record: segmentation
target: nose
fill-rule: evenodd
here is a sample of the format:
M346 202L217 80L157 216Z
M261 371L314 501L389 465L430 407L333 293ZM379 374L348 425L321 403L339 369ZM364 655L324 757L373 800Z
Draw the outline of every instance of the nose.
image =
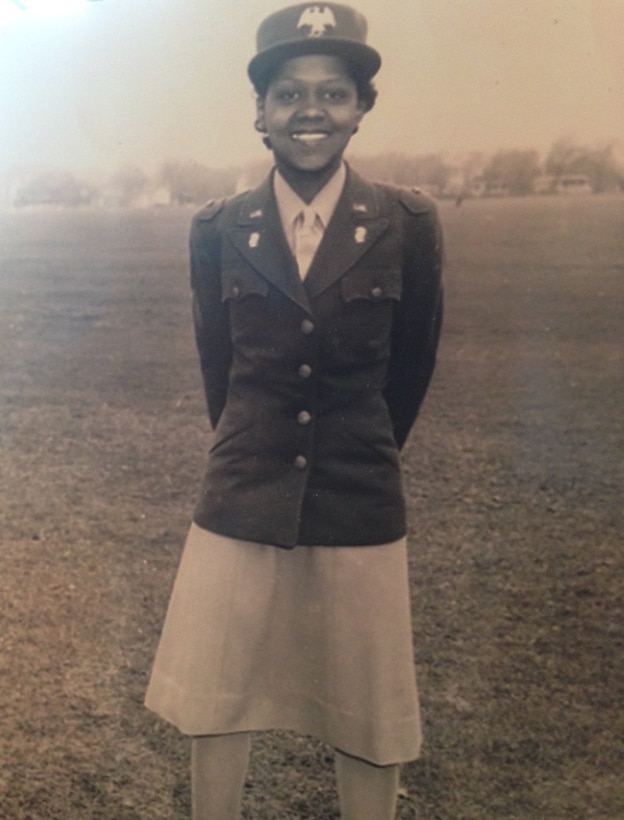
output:
M322 119L325 115L324 109L316 95L312 94L308 94L301 98L301 102L297 110L297 118L314 119Z

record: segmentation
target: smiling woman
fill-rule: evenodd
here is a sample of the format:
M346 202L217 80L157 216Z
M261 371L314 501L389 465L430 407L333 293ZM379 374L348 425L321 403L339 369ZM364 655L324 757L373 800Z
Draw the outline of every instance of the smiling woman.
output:
M292 188L298 188L303 200L309 202L336 172L341 164L343 153L366 111L366 103L359 97L356 81L350 74L346 63L338 57L322 55L306 55L288 60L279 69L269 83L265 97L258 97L256 128L266 134L275 159L276 167Z
M416 191L369 182L352 171L343 160L344 151L375 101L374 77L382 60L366 42L367 21L355 10L337 3L304 3L277 11L261 24L248 73L256 92L256 128L273 154L274 168L258 189L208 204L194 219L191 234L191 272L196 338L214 439L147 692L146 705L192 737L194 820L238 819L251 731L288 729L319 738L334 748L342 820L394 818L399 763L418 757L421 735L413 657L405 533L406 524L399 452L419 411L433 371L441 319L441 237L434 203Z

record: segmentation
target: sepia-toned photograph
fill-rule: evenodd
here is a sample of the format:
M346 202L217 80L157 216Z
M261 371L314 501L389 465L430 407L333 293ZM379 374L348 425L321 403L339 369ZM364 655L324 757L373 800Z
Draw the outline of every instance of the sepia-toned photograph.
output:
M339 3L256 0L0 0L0 819L5 820L616 820L624 816L623 738L624 354L624 2L620 0L347 0Z

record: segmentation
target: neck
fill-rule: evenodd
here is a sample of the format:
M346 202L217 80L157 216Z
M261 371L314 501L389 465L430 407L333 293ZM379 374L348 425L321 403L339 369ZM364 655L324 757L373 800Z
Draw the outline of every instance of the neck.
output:
M307 204L311 202L319 192L333 176L340 166L342 160L341 158L320 171L304 171L285 165L276 160L276 166L283 178L297 195Z

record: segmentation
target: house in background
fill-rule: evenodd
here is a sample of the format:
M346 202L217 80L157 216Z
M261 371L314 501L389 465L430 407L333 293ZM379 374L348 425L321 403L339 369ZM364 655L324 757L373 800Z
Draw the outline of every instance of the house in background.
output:
M594 192L588 176L579 174L563 175L557 179L555 187L556 193L566 195L586 195Z

